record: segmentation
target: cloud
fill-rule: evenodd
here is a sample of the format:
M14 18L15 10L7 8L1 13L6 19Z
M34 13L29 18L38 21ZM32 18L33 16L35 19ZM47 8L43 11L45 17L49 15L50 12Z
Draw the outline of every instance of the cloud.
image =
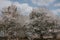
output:
M53 13L57 15L59 12L60 14L60 9L55 9L57 10L51 10Z
M60 3L57 3L53 5L56 7L60 7Z
M21 11L22 14L27 15L32 11L32 7L29 6L28 3L26 3L20 4L20 3L16 1L17 2L13 2L13 4L17 6L18 10ZM5 7L10 6L12 3L12 1L8 0L0 0L0 10Z
M48 6L49 4L54 2L56 0L32 0L32 4L33 3L40 6L40 5L42 6L45 5L43 6Z
M5 7L11 5L12 2L7 0L0 0L0 10Z
M17 2L15 2L14 5L15 5L19 8L17 9L20 10L22 14L27 15L29 15L29 12L30 14L33 8L26 3L21 4Z

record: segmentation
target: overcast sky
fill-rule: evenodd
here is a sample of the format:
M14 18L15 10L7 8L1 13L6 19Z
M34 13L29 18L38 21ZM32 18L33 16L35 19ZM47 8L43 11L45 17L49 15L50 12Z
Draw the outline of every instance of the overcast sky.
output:
M33 8L40 7L45 7L52 11L54 14L58 14L59 16L60 12L60 0L0 0L0 9L2 9L4 7L8 6L12 4L16 5L18 8L18 10L23 11L21 12L25 15L28 15L32 10Z

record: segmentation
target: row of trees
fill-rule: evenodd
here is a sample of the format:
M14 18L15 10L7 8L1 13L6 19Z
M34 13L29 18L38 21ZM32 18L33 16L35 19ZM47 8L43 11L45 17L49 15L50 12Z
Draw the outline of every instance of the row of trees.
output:
M59 23L60 23L58 16L55 15L47 9L45 8L41 8L33 9L33 11L29 14L29 18L26 16L21 15L20 11L19 13L16 6L14 5L10 5L12 6L9 6L5 8L4 7L2 11L1 14L2 12L0 23L0 36L2 37L6 37L7 35L8 38L15 38L22 37L22 38L26 37L30 40L34 40L32 39L37 38L43 39L43 36L46 35L50 35L51 33L51 35L57 32L54 32L54 29L57 28L59 28L60 27ZM2 32L2 36L1 34ZM28 18L28 19L27 20L27 18ZM56 37L56 36L55 35L55 37ZM10 40L11 40L12 39L10 39Z

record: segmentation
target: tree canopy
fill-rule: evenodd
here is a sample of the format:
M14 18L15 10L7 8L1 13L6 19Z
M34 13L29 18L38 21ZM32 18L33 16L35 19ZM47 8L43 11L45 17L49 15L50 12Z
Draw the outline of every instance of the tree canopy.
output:
M59 20L53 17L57 17L57 16L53 14L53 13L48 10L44 8L38 8L36 9L35 9L31 12L29 16L30 20L27 24L26 27L26 32L29 37L33 38L35 35L35 38L40 37L41 35L44 36L44 34L48 34L49 36L49 32L51 35L51 32L54 32L54 28L58 27L58 21L56 20ZM38 37L36 37L36 36L37 36Z

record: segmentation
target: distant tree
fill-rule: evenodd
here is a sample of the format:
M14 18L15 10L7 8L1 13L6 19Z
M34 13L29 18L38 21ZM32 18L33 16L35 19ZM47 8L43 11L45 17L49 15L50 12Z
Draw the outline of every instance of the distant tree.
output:
M1 29L4 33L4 35L11 37L24 37L25 36L23 27L24 19L23 21L24 16L19 13L21 12L18 12L17 7L14 5L10 5L12 6L9 6L3 9L2 12L2 21L1 19L2 23L0 23L0 29L1 27L0 31Z
M54 28L58 26L57 23L57 19L54 17L56 17L53 13L48 10L44 8L37 8L36 10L35 8L29 16L30 20L31 21L27 22L26 29L26 33L30 40L32 40L34 38L39 38L43 39L44 34L48 34L49 36L49 32L53 32L49 30L54 30Z

